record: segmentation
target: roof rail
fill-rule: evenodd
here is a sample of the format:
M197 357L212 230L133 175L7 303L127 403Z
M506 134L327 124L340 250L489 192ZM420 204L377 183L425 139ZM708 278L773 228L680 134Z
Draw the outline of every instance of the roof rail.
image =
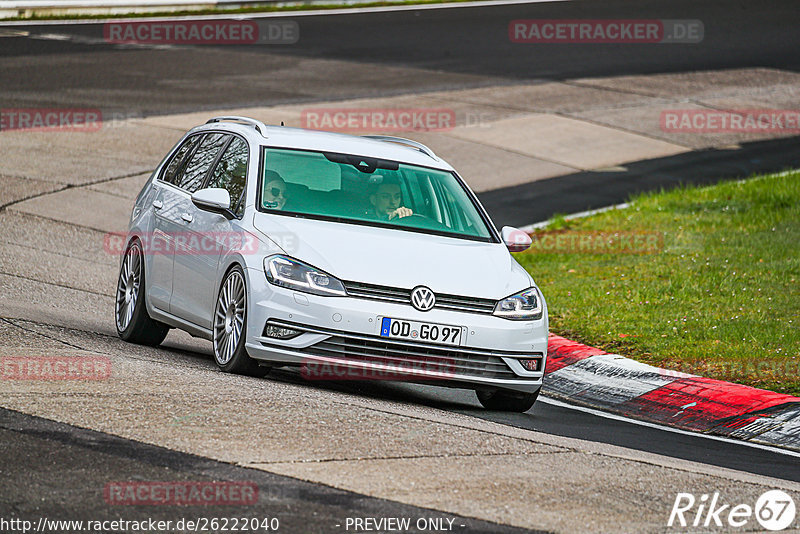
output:
M405 146L419 151L435 160L439 160L432 150L425 145L416 141L400 137L380 135L365 135L361 137L387 142L389 142Z
M226 121L231 121L243 123L248 124L254 127L262 136L266 137L266 125L262 122L248 117L240 116L218 116L220 117L215 117L207 121L206 124L219 122Z

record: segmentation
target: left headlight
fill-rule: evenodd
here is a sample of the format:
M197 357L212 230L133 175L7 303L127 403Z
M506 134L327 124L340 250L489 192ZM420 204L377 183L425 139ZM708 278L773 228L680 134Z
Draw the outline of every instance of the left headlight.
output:
M347 296L344 286L340 280L318 269L290 257L281 255L275 255L264 259L264 268L267 279L271 284L308 293L325 296Z
M542 298L539 290L534 286L523 291L499 301L496 306L493 314L511 320L537 320L542 318L543 312Z

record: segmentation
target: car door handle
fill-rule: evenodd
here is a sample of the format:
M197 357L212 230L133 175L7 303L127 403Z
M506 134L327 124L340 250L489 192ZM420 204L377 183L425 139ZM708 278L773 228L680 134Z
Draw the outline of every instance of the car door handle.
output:
M153 207L157 210L160 210L163 206L163 202L160 200L154 200L152 203Z
M185 222L190 223L193 221L193 217L191 214L187 213L183 213L181 216L181 217Z

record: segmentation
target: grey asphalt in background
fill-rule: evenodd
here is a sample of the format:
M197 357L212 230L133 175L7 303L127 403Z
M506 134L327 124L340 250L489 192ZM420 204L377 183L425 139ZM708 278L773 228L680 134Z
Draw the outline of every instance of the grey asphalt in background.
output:
M641 74L762 67L796 71L800 70L800 44L795 30L800 17L796 2L784 0L771 2L768 9L747 1L673 2L557 2L450 9L425 9L335 16L289 16L300 24L300 40L293 45L158 47L114 45L103 42L103 24L16 26L12 29L30 31L30 37L0 37L0 90L2 107L92 107L120 117L137 117L191 111L420 93L512 83ZM800 164L800 153L795 149L800 137L740 144L741 148L703 151L642 162L601 173L591 171L480 193L480 197L497 224L521 226L544 220L557 213L569 213L624 202L631 194L687 183L709 183L722 177L739 178L758 172L778 171ZM507 38L510 20L539 18L656 19L700 20L704 26L704 40L698 44L514 44ZM52 35L74 36L68 41Z
M793 0L775 0L767 6L744 1L585 1L506 5L452 9L429 9L334 16L294 16L300 27L300 40L293 45L219 46L152 49L102 43L104 23L13 27L30 31L33 36L57 33L95 38L92 44L59 40L3 37L0 55L5 72L0 81L4 107L61 105L103 107L147 115L336 98L413 93L456 87L462 88L524 80L528 81L758 67L800 70L796 28L800 20L800 11ZM705 38L700 44L514 44L508 38L508 23L514 19L695 19L704 22ZM312 71L310 61L323 59L347 61L336 68ZM387 67L426 69L412 77L389 71Z

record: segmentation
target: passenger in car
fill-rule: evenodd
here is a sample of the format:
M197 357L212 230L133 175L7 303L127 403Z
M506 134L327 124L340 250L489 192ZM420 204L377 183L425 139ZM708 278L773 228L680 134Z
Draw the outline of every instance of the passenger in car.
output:
M265 170L264 175L264 180L265 186L263 192L263 203L264 207L279 210L283 209L287 201L286 192L286 183L279 173L269 170Z
M367 211L366 215L371 218L386 221L407 217L413 215L413 211L409 208L402 206L402 193L399 180L388 177L382 177L381 182L374 186L374 190L369 197L370 206ZM373 179L379 177L373 175Z

